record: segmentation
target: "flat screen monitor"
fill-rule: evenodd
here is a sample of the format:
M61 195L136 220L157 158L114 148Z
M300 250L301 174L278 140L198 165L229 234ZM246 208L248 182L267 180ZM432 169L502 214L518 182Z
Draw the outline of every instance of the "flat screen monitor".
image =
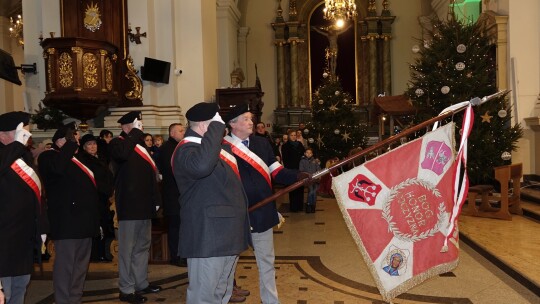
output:
M16 67L12 55L1 49L0 50L0 78L1 78L18 85L22 85L22 83L19 78L17 69Z
M158 83L164 83L169 84L169 79L170 69L171 63L164 61L151 58L145 56L144 64L141 68L141 77L143 80L150 81Z

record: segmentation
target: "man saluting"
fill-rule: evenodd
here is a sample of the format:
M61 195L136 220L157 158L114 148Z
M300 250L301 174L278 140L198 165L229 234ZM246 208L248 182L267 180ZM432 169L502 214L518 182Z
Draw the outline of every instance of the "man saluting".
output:
M185 113L190 126L184 138L178 145L171 161L174 174L180 194L180 215L181 219L179 253L181 257L187 257L189 285L187 291L187 304L216 303L227 304L232 294L235 267L240 253L247 249L250 236L247 209L247 199L241 183L235 159L231 152L230 146L222 144L225 129L225 125L219 114L216 103L198 103Z
M2 196L0 200L0 246L0 288L4 290L6 303L23 303L26 290L33 267L33 252L37 231L36 222L41 194L41 182L32 167L33 162L31 153L26 149L26 144L31 134L28 130L30 114L22 112L8 112L0 116L0 192ZM4 302L4 295L0 290L0 303Z

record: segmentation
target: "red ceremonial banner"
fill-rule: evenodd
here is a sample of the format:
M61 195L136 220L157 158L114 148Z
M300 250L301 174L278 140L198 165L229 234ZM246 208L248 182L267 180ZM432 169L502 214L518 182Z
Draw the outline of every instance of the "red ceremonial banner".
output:
M363 164L334 178L332 182L332 188L349 229L369 269L384 300L389 301L429 278L452 270L457 266L459 255L457 217L466 195L462 189L468 185L466 175L460 177L461 163L466 161L466 139L470 131L470 112L465 116L468 122L460 147L460 151L456 154L454 137L455 123L450 123Z

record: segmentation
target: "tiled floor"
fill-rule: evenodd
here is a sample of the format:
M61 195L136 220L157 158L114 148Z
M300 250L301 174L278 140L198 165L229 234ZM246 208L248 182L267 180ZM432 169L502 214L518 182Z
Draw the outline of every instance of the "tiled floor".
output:
M321 303L337 304L360 303L382 303L379 293L347 229L335 200L328 198L319 198L316 213L312 214L284 212L289 208L286 204L280 204L280 209L287 220L282 228L275 231L276 262L278 290L282 304ZM460 264L454 271L429 280L396 299L394 303L499 303L503 304L526 303L540 303L539 297L502 271L462 241L461 246ZM149 296L149 303L185 303L185 295L188 282L186 269L167 265L150 265L149 278L154 283L163 285L164 289L161 293ZM83 301L89 303L120 303L117 299L117 267L114 262L109 264L91 264ZM258 280L257 269L252 252L247 250L242 256L238 264L236 277L239 285L252 291L246 302L252 304L259 303ZM45 272L43 276L35 275L29 288L26 303L53 303L51 275L51 262L45 264ZM459 227L463 231L474 230L470 222L476 222L476 218L462 218L463 224ZM498 227L504 223L497 220L489 220L494 222L484 224L490 227ZM540 248L540 242L531 240L527 246ZM531 273L537 276L538 266L531 265ZM516 252L521 243L515 244L509 246ZM504 241L495 238L494 243ZM538 230L528 232L537 234Z

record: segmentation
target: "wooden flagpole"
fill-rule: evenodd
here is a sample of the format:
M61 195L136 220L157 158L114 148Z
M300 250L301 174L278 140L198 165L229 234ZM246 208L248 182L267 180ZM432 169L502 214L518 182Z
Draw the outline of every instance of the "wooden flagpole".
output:
M378 150L422 129L430 126L437 122L441 121L462 111L470 105L476 106L484 103L492 99L503 95L509 92L511 90L504 90L491 95L480 98L476 97L470 100L452 106L437 116L423 122L405 130L363 150L338 162L329 168L326 168L315 174L309 178L302 179L292 184L250 207L247 211L251 212L275 200L281 196L304 185L309 184L312 179L317 179L329 173L333 170L337 169L361 157Z

